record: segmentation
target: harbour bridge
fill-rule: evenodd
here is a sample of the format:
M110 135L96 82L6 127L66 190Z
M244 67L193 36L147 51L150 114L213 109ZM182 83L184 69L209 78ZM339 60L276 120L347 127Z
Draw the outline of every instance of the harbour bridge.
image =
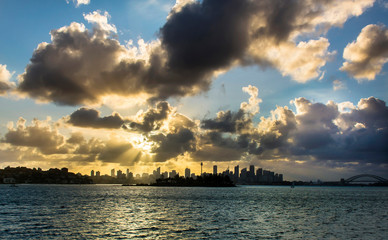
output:
M370 182L387 183L388 183L388 180L384 178L375 175L369 174L359 174L361 175L357 175L344 180L343 179L344 183L353 183Z

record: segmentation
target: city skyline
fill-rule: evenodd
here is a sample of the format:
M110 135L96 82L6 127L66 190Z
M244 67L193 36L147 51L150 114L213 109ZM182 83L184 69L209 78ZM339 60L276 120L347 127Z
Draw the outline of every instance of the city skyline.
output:
M388 178L387 146L388 142L388 2L384 0L303 1L196 0L169 0L119 1L114 3L98 0L64 0L39 2L15 0L0 2L0 25L3 34L0 42L0 167L13 166L40 167L46 169L63 166L74 172L89 174L92 167L101 174L116 169L129 169L137 173L150 173L159 166L163 169L174 169L183 176L187 167L191 173L218 172L229 167L254 165L286 174L288 180L309 180L318 178L327 181L360 174L371 174Z
M240 172L239 165L234 167L235 171L234 172L229 170L229 167L222 172L218 172L218 166L213 164L213 172L202 172L198 174L191 172L191 169L186 167L184 173L180 174L180 173L173 169L170 171L161 171L161 167L159 167L151 173L134 173L127 169L125 173L119 169L111 169L109 174L104 174L99 171L94 171L94 168L90 172L90 177L110 177L120 179L142 180L146 183L151 183L160 178L173 178L176 176L182 176L185 178L192 178L194 179L199 176L210 175L218 175L227 176L236 184L248 184L271 183L279 183L283 182L283 173L276 173L259 167L256 169L254 165L249 165L249 171L248 168L242 168Z

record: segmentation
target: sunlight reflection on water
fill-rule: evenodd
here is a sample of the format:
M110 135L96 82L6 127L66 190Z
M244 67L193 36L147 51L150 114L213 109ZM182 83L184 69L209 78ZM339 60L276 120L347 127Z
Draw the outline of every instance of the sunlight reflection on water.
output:
M114 185L21 185L17 188L11 188L5 185L0 185L0 239L53 238L64 239L124 238L165 239L198 239L202 238L225 239L338 239L360 238L365 239L383 239L387 236L388 214L388 188L352 187L345 188L335 187L299 187L292 189L288 187L267 187L251 186L232 188L191 188L157 187L125 187Z

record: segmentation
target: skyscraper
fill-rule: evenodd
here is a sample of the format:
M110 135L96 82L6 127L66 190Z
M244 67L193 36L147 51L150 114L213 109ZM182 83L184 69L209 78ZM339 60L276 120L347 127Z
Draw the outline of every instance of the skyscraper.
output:
M258 182L262 182L263 180L263 169L262 168L258 168L256 173L257 181Z
M91 177L94 177L94 170L91 170Z
M185 171L185 178L190 178L190 174L191 172L189 168L186 168Z
M96 173L96 177L100 177L100 171L97 171Z
M235 166L234 170L234 174L235 184L238 180L239 178L239 173L240 173L239 169L239 165L237 165L238 166Z
M121 170L118 170L117 173L117 178L122 178L123 174Z
M250 165L249 172L249 181L251 182L255 182L255 169L254 165Z
M115 177L115 169L111 169L111 177Z
M169 178L173 178L177 175L176 170L172 170L169 174Z
M214 165L213 168L213 175L217 175L217 165Z

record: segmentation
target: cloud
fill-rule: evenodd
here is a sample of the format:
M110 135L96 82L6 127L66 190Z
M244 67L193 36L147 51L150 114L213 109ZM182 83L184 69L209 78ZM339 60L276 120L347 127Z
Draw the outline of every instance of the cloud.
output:
M79 7L81 5L86 5L90 4L90 0L73 0L73 1L76 5L76 7ZM66 0L66 1L69 5L70 0Z
M173 109L169 104L168 102L162 101L156 104L155 108L151 108L149 109L145 112L141 112L137 115L136 119L138 120L133 121L126 125L126 128L137 131L143 132L145 133L156 130L159 130L164 123L165 121L173 111Z
M254 86L250 85L246 87L241 88L243 89L242 90L250 95L250 97L248 103L245 102L241 103L240 109L244 111L253 115L258 113L260 109L259 106L259 105L262 101L262 99L258 98L258 89Z
M68 125L65 131L70 137L60 133L59 125L48 120L44 121L34 120L31 126L26 126L26 121L22 118L14 125L9 123L8 131L1 140L0 148L4 149L4 145L9 146L7 151L13 152L17 150L27 155L38 155L46 159L54 159L53 155L59 159L68 159L65 161L91 161L103 163L115 163L128 166L139 163L145 164L166 162L176 159L184 159L194 161L217 161L221 162L236 161L246 162L285 161L301 164L305 167L315 165L338 168L348 168L349 164L356 167L368 166L369 170L387 168L388 108L385 101L372 97L361 99L356 106L350 102L336 103L332 101L325 103L313 102L305 98L298 98L291 101L295 111L285 106L274 109L268 117L261 117L259 121L254 121L259 105L257 88L251 86L242 89L251 95L249 101L242 104L238 111L222 111L213 119L193 120L179 113L166 102L162 101L147 110L127 119L131 119L136 123L135 127L120 128L106 140L97 137L85 138L81 132L74 132ZM82 108L74 112L88 115L80 121L86 125L107 125L100 120L111 117L100 117L99 112L95 110ZM97 131L90 128L88 131Z
M12 122L9 126L8 131L1 140L1 144L9 144L8 151L20 151L22 155L26 155L25 158L32 161L35 156L38 161L59 161L59 159L70 164L73 160L77 162L84 161L91 162L100 161L104 163L119 163L127 166L132 165L140 160L142 155L140 150L135 148L127 139L113 135L107 140L104 140L94 137L87 139L79 132L71 132L70 138L66 138L55 126L58 124L53 123L49 120L44 121L34 120L31 126L26 126L26 120L20 118L14 127Z
M98 159L102 160L104 162L111 162L120 163L124 165L131 165L136 162L140 160L141 152L137 150L134 150L132 144L131 144L123 139L121 139L118 137L113 137L108 141L106 142L104 147L99 153Z
M160 162L168 160L176 157L187 152L194 152L196 149L196 139L194 133L190 129L184 128L179 128L175 133L162 134L162 133L150 136L150 140L154 142L155 146L152 148L151 152L155 154L154 161Z
M249 131L252 126L252 120L253 116L259 112L259 105L262 101L258 96L258 89L255 87L250 85L241 89L250 95L249 102L245 102L241 103L240 108L237 112L225 111L221 111L217 113L217 117L213 119L203 119L201 125L203 129L221 131L219 132L239 133L243 133Z
M388 29L383 25L378 25L370 24L363 28L355 41L348 44L344 50L343 57L346 60L340 70L345 71L350 75L359 80L365 79L370 80L374 80L377 74L381 72L383 66L388 60Z
M227 0L223 1L205 0L200 2L194 1L178 1L158 33L159 39L149 43L139 40L136 47L131 40L127 46L122 45L111 35L117 32L116 27L108 22L109 16L108 12L95 12L83 15L86 20L94 24L93 31L87 30L83 24L74 23L51 32L51 43L42 43L38 45L24 73L19 76L18 92L41 101L50 101L64 105L100 104L109 96L140 98L153 102L173 97L194 95L208 90L212 81L219 73L240 65L257 65L263 67L275 67L285 76L290 76L295 80L302 83L322 76L322 68L335 53L328 50L330 44L326 38L320 36L325 33L332 27L339 27L351 17L361 15L365 9L373 5L373 0L354 1L350 0L338 1L330 0L308 1L273 1ZM301 38L309 40L300 41Z
M251 45L251 55L254 61L259 64L267 63L279 69L283 76L291 76L292 79L300 83L304 83L312 79L320 77L323 73L320 69L337 53L334 51L329 53L328 48L330 44L326 38L322 37L316 40L310 40L307 42L302 41L297 44L289 42L283 42L276 45L271 41L266 40L262 41L257 39L257 44Z
M111 24L108 23L108 19L111 17L108 12L105 11L103 15L102 16L100 11L94 11L93 13L85 14L83 14L84 18L90 23L93 23L96 27L96 29L101 30L104 32L108 32L117 33L117 29L116 29L115 25Z
M275 148L268 148L262 144L264 151L261 157L266 158L273 158L275 155L281 158L315 160L340 164L348 162L357 162L360 164L379 164L386 163L386 155L387 151L384 145L388 144L386 139L388 132L388 108L385 102L373 97L365 99L361 99L357 106L346 112L342 112L338 111L340 105L330 101L326 104L318 103L312 103L308 100L303 98L295 99L293 102L297 109L297 114L290 111L287 118L278 114L278 118L266 119L263 118L259 124L266 122L266 131L259 132L260 144L268 135L277 137L272 137ZM268 130L269 123L273 126L281 126L284 131L279 131L275 128ZM292 120L279 124L278 122L280 118ZM282 142L276 141L282 139Z
M305 98L298 98L290 102L297 108L295 113L287 107L277 107L268 118L261 117L257 125L253 122L245 127L243 131L237 131L235 125L237 118L229 111L221 112L217 118L212 120L206 119L201 122L202 131L197 146L197 151L191 154L192 158L202 161L234 161L243 159L272 160L303 161L309 164L322 164L334 167L345 167L349 163L365 166L368 165L378 167L386 163L387 148L386 150L388 131L388 108L385 102L373 97L361 99L356 107L351 102L337 103L330 101L326 104L320 103L314 103Z
M2 95L6 93L10 90L15 87L15 84L9 81L14 73L9 72L7 69L7 65L4 65L0 64L0 95Z
M113 113L112 115L104 117L100 117L100 112L94 109L86 108L80 108L69 116L67 122L75 126L81 127L94 128L119 128L124 124L125 120L117 113Z
M2 140L2 142L10 144L14 146L19 146L34 147L40 150L44 154L61 154L69 152L67 149L62 147L66 139L54 129L35 119L32 126L25 126L26 120L21 118L17 121L16 128L10 127Z
M202 122L202 128L210 130L215 130L223 132L229 132L231 133L240 132L250 127L252 123L252 119L248 117L246 117L246 115L243 110L240 109L239 111L235 112L231 112L230 110L226 111L221 111L217 113L217 117L214 119L204 119Z
M347 88L346 87L345 84L341 81L337 79L338 80L334 80L333 83L333 90L336 91L343 89Z

